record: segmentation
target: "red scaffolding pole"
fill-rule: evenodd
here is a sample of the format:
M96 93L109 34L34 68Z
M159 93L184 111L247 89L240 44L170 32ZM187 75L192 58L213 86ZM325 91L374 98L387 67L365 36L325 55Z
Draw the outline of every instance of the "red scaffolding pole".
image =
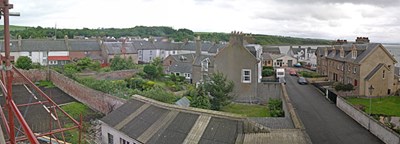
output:
M0 73L1 77L0 82L0 87L5 98L5 102L4 111L0 105L0 117L5 127L6 133L8 136L8 143L15 144L19 141L27 140L33 144L39 144L38 137L45 136L54 136L55 133L61 133L64 140L65 141L63 132L69 130L78 129L80 133L82 129L82 122L78 122L69 115L62 109L48 96L40 89L29 79L16 68L11 65L12 58L10 55L10 41L9 22L9 18L10 14L9 9L13 8L13 4L9 4L9 0L0 0L0 12L3 17L4 21L4 45L5 57L0 53ZM18 108L18 106L29 106L38 104L42 104L44 106L45 103L50 104L56 112L56 109L66 116L70 120L76 125L69 128L62 128L60 124L60 120L56 113L56 119L59 129L54 129L50 124L50 132L45 132L41 134L35 134L29 126L24 117ZM13 99L12 92L13 72L19 75L24 81L26 83L37 92L38 92L40 96L47 100L42 102L35 102L23 104L16 104ZM24 136L16 138L16 124L14 119L15 117L18 123L22 128ZM5 116L5 110L8 113ZM51 125L51 119L50 122Z

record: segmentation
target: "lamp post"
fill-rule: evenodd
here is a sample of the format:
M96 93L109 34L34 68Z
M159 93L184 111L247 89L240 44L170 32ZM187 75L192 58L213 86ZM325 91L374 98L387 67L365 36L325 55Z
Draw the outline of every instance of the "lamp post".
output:
M369 112L369 116L371 117L371 115L372 111L371 113L372 109L372 97L371 97L374 90L374 88L371 84L369 88L368 88L370 95L369 94L370 99L369 97L370 101ZM372 118L370 118L369 117L368 130L370 130L370 119Z

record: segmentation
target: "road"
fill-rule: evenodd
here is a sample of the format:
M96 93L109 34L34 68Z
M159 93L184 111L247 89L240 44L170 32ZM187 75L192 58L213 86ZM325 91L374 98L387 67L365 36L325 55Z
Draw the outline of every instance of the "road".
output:
M316 88L311 85L299 85L297 82L298 77L294 76L287 75L286 78L287 83L286 86L288 94L291 100L296 111L303 123L309 136L314 144L357 144L355 143L364 144L377 144L384 143L339 109L332 103L325 98Z

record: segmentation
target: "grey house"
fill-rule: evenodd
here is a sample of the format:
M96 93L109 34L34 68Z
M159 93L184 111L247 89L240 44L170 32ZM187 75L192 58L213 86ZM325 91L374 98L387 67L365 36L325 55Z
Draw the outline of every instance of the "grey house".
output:
M218 52L215 57L214 64L214 72L220 72L227 76L227 79L234 82L234 88L233 93L236 95L233 100L240 102L250 102L254 100L257 96L257 89L258 85L261 81L261 74L262 66L261 68L262 56L262 47L258 45L247 45L245 48L244 43L243 34L233 32L230 38L229 45Z

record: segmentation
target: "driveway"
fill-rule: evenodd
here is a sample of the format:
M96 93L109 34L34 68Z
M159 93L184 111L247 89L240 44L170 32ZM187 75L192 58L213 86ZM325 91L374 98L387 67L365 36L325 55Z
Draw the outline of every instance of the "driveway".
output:
M287 75L286 78L287 82L286 86L288 94L292 102L296 112L297 112L305 127L307 132L310 137L312 142L316 144L357 144L355 143L364 144L377 144L384 143L339 109L332 103L327 100L316 88L311 85L299 85L297 82L298 77Z

